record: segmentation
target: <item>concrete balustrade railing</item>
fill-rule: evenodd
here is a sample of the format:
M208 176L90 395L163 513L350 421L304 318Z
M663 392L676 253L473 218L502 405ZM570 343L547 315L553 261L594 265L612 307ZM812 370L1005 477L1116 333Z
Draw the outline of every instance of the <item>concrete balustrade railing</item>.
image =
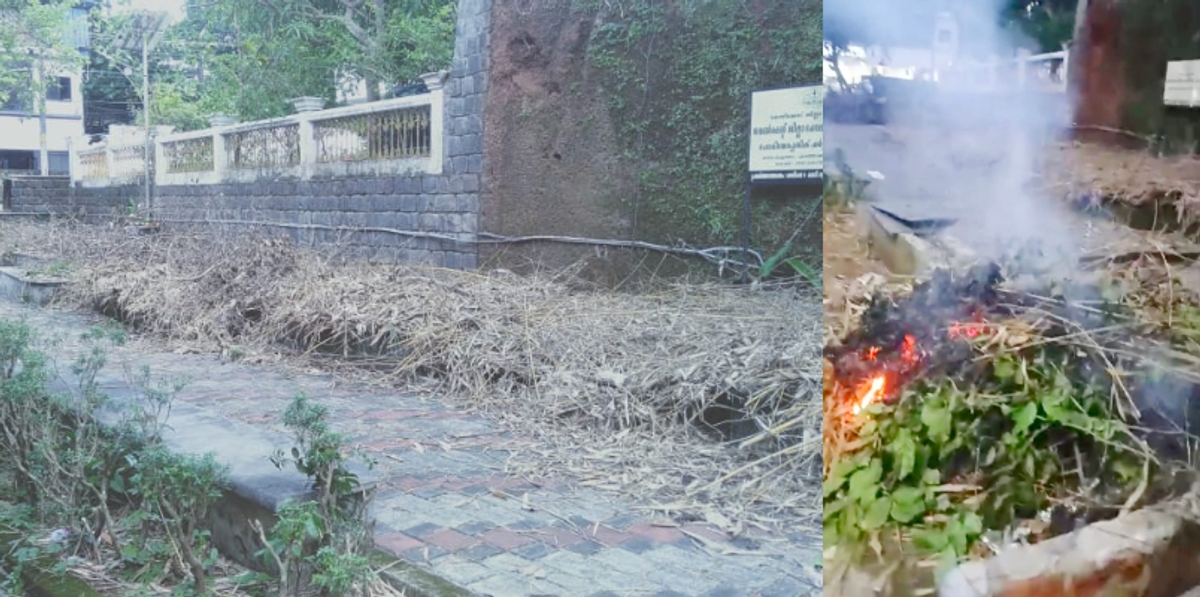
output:
M445 112L443 86L447 73L439 72L423 76L428 93L317 111L300 112L286 117L165 135L153 139L154 182L158 186L211 184L268 180L305 180L352 176L442 174ZM145 168L140 147L86 146L72 149L72 183L87 187L117 186L140 179Z

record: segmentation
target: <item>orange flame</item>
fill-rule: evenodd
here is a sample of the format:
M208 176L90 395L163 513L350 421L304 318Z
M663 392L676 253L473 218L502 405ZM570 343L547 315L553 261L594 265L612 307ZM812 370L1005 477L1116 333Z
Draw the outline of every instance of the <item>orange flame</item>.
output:
M886 379L884 375L877 375L871 379L866 390L852 407L853 414L857 415L865 408L877 401L883 396L886 385Z

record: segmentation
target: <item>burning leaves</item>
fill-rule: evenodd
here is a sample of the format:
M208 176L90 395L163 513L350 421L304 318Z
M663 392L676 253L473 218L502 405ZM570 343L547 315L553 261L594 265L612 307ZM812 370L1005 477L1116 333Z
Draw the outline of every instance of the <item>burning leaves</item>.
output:
M921 554L949 561L981 553L982 539L1051 508L1126 505L1144 497L1154 459L1143 437L1133 432L1131 389L1120 380L1133 359L1122 357L1116 342L1137 332L1115 324L1106 310L1053 298L1002 290L998 268L986 265L958 277L942 271L904 297L876 297L864 315L862 326L826 352L825 484L825 534L828 545L842 551L878 546L881 535L896 531Z

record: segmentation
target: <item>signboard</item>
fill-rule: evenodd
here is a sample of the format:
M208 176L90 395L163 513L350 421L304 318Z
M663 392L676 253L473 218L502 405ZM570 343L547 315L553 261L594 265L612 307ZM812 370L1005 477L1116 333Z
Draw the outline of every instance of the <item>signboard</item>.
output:
M749 167L751 183L792 183L820 181L823 173L823 112L824 86L810 86L756 92L752 94Z
M1176 61L1168 62L1164 90L1164 105L1170 106L1193 107L1200 107L1200 60L1191 60L1189 61Z

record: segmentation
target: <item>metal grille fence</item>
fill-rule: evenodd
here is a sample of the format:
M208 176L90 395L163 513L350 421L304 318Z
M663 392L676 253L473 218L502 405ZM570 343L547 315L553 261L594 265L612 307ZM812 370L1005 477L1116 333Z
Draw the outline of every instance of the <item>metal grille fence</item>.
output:
M428 158L431 154L431 118L430 105L414 107L315 121L314 126L317 148L317 161L321 163L416 158Z

